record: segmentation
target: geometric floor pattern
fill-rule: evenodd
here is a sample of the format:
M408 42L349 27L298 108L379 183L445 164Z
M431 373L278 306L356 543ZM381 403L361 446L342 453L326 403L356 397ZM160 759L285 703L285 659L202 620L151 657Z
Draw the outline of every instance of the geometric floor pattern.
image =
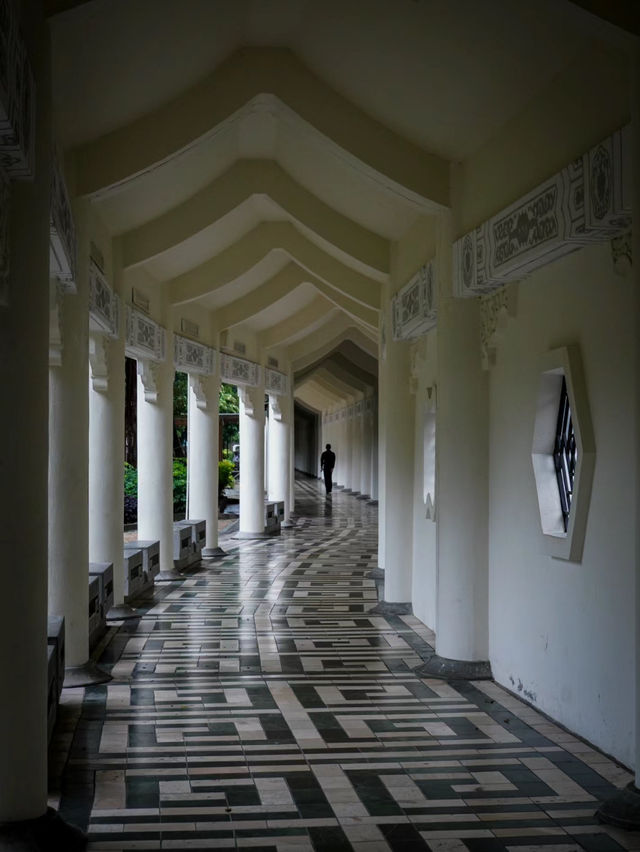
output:
M160 586L141 605L142 617L109 630L99 661L114 677L108 685L65 691L51 754L51 801L67 819L88 830L91 850L198 850L223 849L388 852L500 852L607 852L640 848L640 836L600 826L592 817L598 802L632 779L629 773L492 682L452 682L418 677L413 670L432 650L433 635L413 615L369 615L380 591L366 574L377 565L377 509L339 491L327 501L318 482L297 482L296 527L269 541L225 541L226 559L202 562L186 579Z

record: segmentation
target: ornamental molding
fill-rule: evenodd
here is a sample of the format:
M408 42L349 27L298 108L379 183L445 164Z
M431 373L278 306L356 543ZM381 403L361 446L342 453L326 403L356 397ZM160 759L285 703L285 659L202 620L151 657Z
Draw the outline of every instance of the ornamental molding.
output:
M243 406L243 411L246 416L254 417L256 412L255 402L251 387L247 385L238 385L238 391L239 399Z
M273 419L280 422L283 421L283 415L284 413L281 404L281 397L274 395L269 395L269 403L270 413Z
M630 272L633 264L632 249L632 232L629 230L619 236L615 237L611 240L611 251L614 270L618 275L625 276Z
M154 403L158 403L157 370L157 362L144 358L137 358L137 372L144 390L144 397L146 402Z
M20 35L15 3L2 0L0 7L0 170L11 179L34 178L35 109L35 84L25 45Z
M433 260L421 267L415 275L392 298L392 323L393 341L411 340L423 336L437 324L437 315L435 277L435 263Z
M248 360L226 353L222 353L220 357L221 363L221 377L223 381L236 385L245 385L251 387L256 387L261 384L262 372L262 368L257 364Z
M265 375L265 389L267 393L283 396L287 395L288 391L288 376L285 374L274 369L266 367L264 371Z
M215 369L215 350L204 344L189 339L180 335L174 334L174 365L176 369L189 374L206 375L212 375Z
M491 292L510 282L521 279L558 258L589 244L606 241L618 236L631 227L631 130L629 124L597 145L526 195L455 242L453 246L453 292L456 297L469 297Z
M190 373L188 378L189 386L195 398L197 408L204 411L208 410L209 401L207 392L204 385L202 374L192 374Z
M51 189L50 228L50 275L58 279L67 292L77 292L76 282L77 266L77 241L74 221L66 185L57 154L54 154L53 161Z
M164 328L149 317L127 305L126 310L126 354L130 357L140 360L149 360L155 362L162 362L166 359L165 347L166 333Z
M0 306L7 306L9 302L10 247L9 219L10 205L10 191L9 182L0 170Z
M90 374L93 390L102 393L108 391L109 377L108 338L103 334L98 333L89 335L89 356Z
M119 337L119 327L120 305L118 296L109 285L105 275L92 258L89 262L89 307L90 329L104 333L114 339Z
M482 369L487 370L496 365L497 349L503 337L510 319L514 319L517 314L518 285L515 283L480 298L481 346Z

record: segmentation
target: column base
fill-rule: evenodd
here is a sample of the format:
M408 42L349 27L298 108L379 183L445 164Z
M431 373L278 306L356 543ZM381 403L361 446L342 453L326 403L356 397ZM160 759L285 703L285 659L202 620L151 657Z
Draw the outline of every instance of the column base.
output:
M88 660L84 665L65 668L65 672L63 688L72 688L89 686L108 682L112 680L112 676L102 669L92 660Z
M378 500L376 499L372 499L367 501L367 505L376 506L378 506Z
M595 815L598 822L607 824L630 831L635 830L640 830L640 790L632 781L610 799L603 803Z
M79 828L66 822L60 816L54 809L48 808L44 815L36 819L0 824L0 852L11 850L15 852L57 852L62 849L66 852L74 852L85 849L87 844L87 837Z
M141 613L136 610L127 604L123 604L111 607L106 616L106 621L118 621L142 617Z
M402 615L413 614L412 606L411 602L393 602L381 601L366 613L368 615L372 614L379 615Z
M280 528L283 529L289 529L294 528L295 524L294 524L290 521L285 521L280 524Z
M347 494L351 494L352 493L352 489L346 487L342 487L343 493Z
M361 492L358 490L351 490L351 495L357 498L358 499L360 498Z
M367 502L370 498L370 495L366 494L360 493L357 498L359 500L367 500Z
M184 575L180 572L174 568L166 571L160 571L158 575L154 578L154 582L171 582L185 579L184 578Z
M253 532L238 531L233 535L233 539L250 540L268 539L279 534L279 530L277 533Z
M478 680L493 679L489 661L462 661L442 657L435 653L427 661L412 671L420 677L432 677L445 680L455 679Z
M201 554L202 558L222 558L228 554L220 547L218 546L213 548L206 547L202 550Z
M365 578L370 579L380 580L384 579L385 575L385 570L379 567L377 567L370 570L365 576Z

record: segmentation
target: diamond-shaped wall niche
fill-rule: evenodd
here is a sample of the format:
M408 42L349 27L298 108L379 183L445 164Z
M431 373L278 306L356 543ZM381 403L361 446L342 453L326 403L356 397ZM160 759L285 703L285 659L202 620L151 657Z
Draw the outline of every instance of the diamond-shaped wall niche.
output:
M547 552L556 558L579 563L582 557L595 462L595 444L580 354L576 345L549 351L542 358L532 446L532 462L538 501L542 534ZM563 514L554 458L554 451L563 378L566 384L577 448L577 457L570 508L566 529Z

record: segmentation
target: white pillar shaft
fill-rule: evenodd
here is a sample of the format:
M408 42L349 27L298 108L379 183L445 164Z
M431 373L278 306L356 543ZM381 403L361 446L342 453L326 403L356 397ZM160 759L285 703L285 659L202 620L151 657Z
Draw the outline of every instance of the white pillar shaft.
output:
M0 310L0 392L7 408L0 420L0 444L3 448L0 481L0 547L7 564L0 605L0 663L3 697L0 701L0 823L41 817L47 809L47 519L49 276L49 247L51 127L49 109L48 27L43 20L36 31L26 33L37 89L36 154L35 180L11 183L9 243L10 271L9 304ZM18 551L20 560L9 569L9 559Z
M206 550L215 550L218 546L218 445L219 423L219 392L220 384L218 376L189 376L188 413L189 435L187 472L188 476L188 516L193 519L202 519L206 521Z
M124 494L124 402L125 392L124 337L111 341L100 335L93 335L90 346L89 417L89 562L113 562L114 592L114 605L122 605L124 600L123 535Z
M361 481L360 490L363 495L370 496L371 492L371 436L372 427L370 414L366 409L366 400L363 406L363 412L360 419L361 435Z
M240 534L262 535L264 531L264 390L260 388L249 388L239 387L240 406L240 519L239 530Z
M437 424L437 549L438 557L436 650L441 657L467 661L486 660L488 655L488 556L487 533L488 469L487 459L488 437L488 407L487 374L482 371L480 355L480 320L478 300L462 300L441 295L438 322L438 364L439 370Z
M633 202L633 227L632 234L633 242L632 246L636 327L636 349L635 353L636 377L640 376L640 226L640 165L640 90L640 47L636 41L632 65L633 81L631 88L631 102L634 175ZM640 653L636 652L636 672L635 737L636 758L635 785L640 788ZM640 506L637 502L636 509L637 516L636 529L636 556L635 560L636 574L636 628L635 647L640 649ZM640 430L636 429L636 442L637 446L636 459L636 499L640 504ZM640 424L640 385L636 379L635 411L636 415L636 424Z
M361 428L360 424L361 418L355 410L352 417L351 440L352 449L351 456L351 478L352 482L351 487L354 492L360 492L361 450Z
M159 540L160 544L160 571L167 572L173 571L173 477L172 473L173 437L172 432L174 368L170 360L160 363L138 362L137 410L138 505L138 538L143 539ZM173 339L166 342L166 352L173 352Z
M274 501L285 501L285 521L289 520L290 507L289 466L291 425L286 418L287 401L271 398L268 437L268 499Z
M49 443L49 614L65 617L65 659L67 668L85 664L89 657L88 604L89 523L88 506L89 403L88 292L88 250L89 244L87 212L85 205L77 218L78 238L78 269L77 294L62 297L62 328L63 350L61 366L50 368Z
M379 417L377 400L374 399L372 417L372 435L371 458L371 500L378 500L379 463Z

